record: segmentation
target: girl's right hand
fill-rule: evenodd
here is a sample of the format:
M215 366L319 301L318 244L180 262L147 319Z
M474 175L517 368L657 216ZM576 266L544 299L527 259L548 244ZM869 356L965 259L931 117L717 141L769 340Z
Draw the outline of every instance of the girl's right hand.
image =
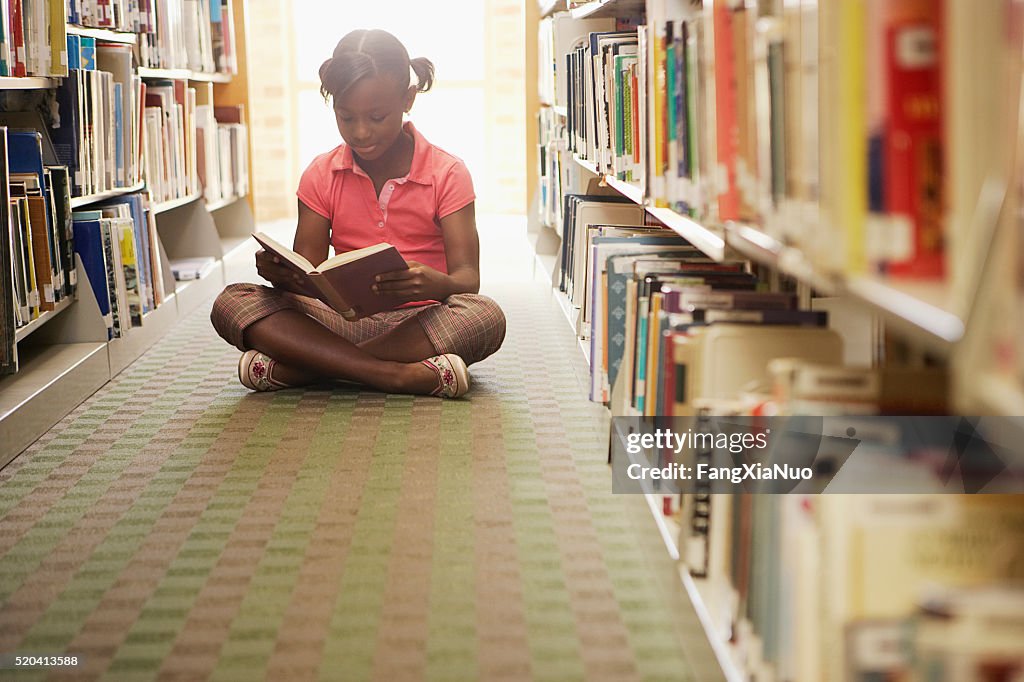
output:
M304 279L278 257L262 249L256 253L256 265L258 274L277 288L303 295L310 296L309 292L305 291Z

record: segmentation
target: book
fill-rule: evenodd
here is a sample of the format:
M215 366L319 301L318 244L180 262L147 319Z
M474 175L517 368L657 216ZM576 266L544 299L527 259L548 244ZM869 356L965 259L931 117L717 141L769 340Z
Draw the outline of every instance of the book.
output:
M208 274L216 262L216 258L209 256L192 258L174 259L169 262L172 274L177 281L189 281L201 279Z
M349 320L354 320L397 307L404 303L398 296L375 293L372 289L376 275L409 268L407 263L395 247L384 242L361 249L336 255L315 266L302 256L262 232L257 232L252 235L264 248L278 256L304 277L307 283L321 293L321 300Z

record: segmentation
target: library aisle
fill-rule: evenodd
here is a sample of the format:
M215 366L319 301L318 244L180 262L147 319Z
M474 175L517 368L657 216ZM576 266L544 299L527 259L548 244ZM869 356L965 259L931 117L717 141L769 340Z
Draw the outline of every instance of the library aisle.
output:
M548 287L533 277L525 239L516 222L482 217L484 291L500 301L510 328L503 350L472 369L475 388L466 400L386 395L350 389L250 393L236 381L237 352L216 336L208 321L209 302L185 319L141 358L75 410L0 473L0 652L74 652L85 660L76 675L181 679L543 679L553 680L722 679L708 644L641 496L610 495L610 471L600 453L607 443L607 410L585 399L587 374L574 337Z

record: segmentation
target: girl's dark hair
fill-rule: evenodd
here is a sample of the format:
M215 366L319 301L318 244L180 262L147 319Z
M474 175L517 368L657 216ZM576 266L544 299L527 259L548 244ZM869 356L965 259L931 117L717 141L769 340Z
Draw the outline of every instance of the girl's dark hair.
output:
M319 70L321 85L320 92L325 99L338 98L359 80L367 76L386 74L392 76L404 91L410 84L410 66L416 75L418 92L426 92L432 87L434 79L434 64L426 58L410 59L404 45L393 35L385 31L360 29L350 32L339 41L331 57L322 64Z

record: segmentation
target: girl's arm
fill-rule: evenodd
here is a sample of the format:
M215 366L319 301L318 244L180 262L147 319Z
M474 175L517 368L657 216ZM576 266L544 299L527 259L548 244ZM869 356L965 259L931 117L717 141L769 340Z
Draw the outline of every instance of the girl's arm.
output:
M479 271L479 242L475 219L475 204L472 203L440 220L444 243L448 274L414 261L409 261L409 269L380 275L377 279L376 292L396 294L405 301L442 300L453 294L464 293L478 293L480 280Z
M306 206L300 199L298 205L298 223L292 249L314 264L322 263L328 256L330 240L330 221ZM318 297L320 292L313 290L307 290L304 285L304 280L285 265L275 256L262 250L257 253L256 259L258 274L277 288L305 296Z

